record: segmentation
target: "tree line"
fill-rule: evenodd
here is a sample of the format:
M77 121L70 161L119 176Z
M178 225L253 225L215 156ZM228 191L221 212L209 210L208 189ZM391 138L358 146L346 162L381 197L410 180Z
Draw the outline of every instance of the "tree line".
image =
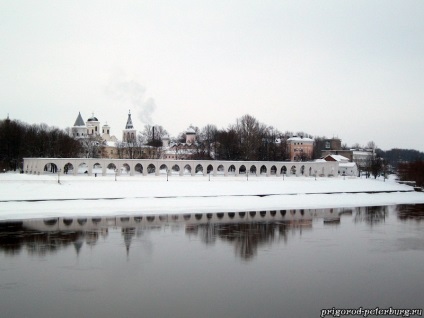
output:
M67 157L78 157L82 151L82 146L78 141L71 137L65 131L55 127L50 127L45 124L35 124L31 125L15 120L11 120L8 118L4 120L0 120L0 170L16 170L20 168L24 157L50 157L54 158Z

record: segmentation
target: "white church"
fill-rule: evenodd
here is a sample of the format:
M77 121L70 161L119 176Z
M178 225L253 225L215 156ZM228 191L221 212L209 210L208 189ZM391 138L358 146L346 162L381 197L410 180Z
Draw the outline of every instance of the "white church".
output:
M137 131L134 127L131 117L131 112L129 111L125 127L122 131L122 137L121 141L116 137L110 134L111 128L107 123L101 126L100 121L93 114L85 123L82 117L80 111L77 117L74 124L71 129L71 134L75 139L82 140L92 137L98 139L94 142L102 142L102 149L98 157L115 159L124 158L143 158L178 159L188 159L194 150L196 134L191 126L186 132L186 142L177 144L173 143L170 144L170 140L167 135L162 139L163 147L159 148L153 147L146 145L140 145L137 141Z

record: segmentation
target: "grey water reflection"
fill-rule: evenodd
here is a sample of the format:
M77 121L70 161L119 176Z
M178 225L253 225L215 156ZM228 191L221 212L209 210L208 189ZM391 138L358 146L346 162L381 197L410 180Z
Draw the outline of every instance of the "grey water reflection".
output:
M119 317L138 316L151 317L318 317L321 308L389 308L422 308L424 247L424 205L396 205L398 206L229 212L143 215L124 215L112 217L72 217L6 221L0 222L0 305L2 317Z

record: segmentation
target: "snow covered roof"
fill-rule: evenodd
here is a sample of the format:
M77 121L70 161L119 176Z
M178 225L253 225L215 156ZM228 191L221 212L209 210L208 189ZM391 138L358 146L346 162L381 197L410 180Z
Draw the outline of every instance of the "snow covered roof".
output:
M349 159L343 156L339 155L333 155L331 154L326 156L323 158L327 158L329 157L333 158L335 161L340 162L349 162Z
M196 133L194 129L191 127L189 127L186 132L186 134L195 134Z
M286 140L291 141L300 141L304 142L305 141L309 142L313 142L314 140L310 138L306 137L304 137L294 136L289 138Z

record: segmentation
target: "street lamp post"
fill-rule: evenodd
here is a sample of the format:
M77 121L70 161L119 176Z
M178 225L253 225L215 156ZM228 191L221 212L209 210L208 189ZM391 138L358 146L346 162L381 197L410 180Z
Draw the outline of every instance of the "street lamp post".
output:
M60 173L61 169L58 169L58 184L60 184Z

